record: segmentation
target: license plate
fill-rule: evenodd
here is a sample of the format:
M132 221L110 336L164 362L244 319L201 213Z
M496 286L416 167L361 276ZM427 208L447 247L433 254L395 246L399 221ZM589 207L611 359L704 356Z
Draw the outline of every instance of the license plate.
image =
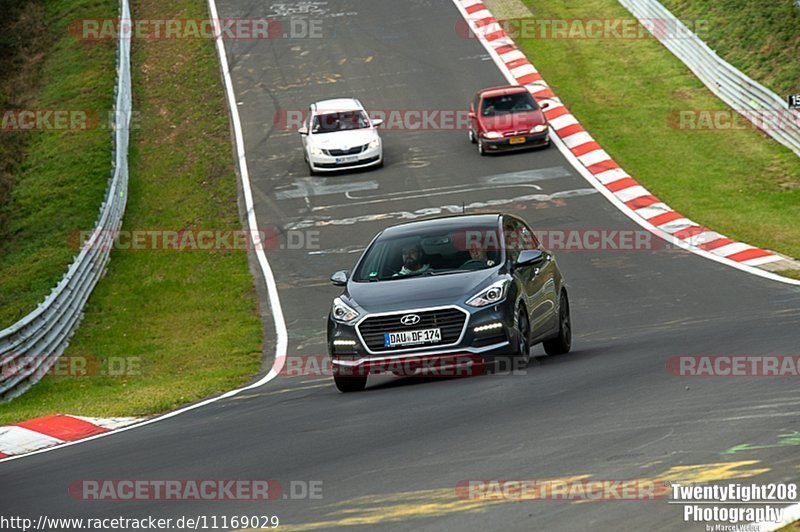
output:
M335 163L338 164L354 162L358 162L358 156L345 156L341 157L337 157L335 160Z
M384 333L384 343L385 347L416 345L431 343L437 343L441 341L441 331L438 327L433 329L428 329L390 333Z
M509 139L509 143L512 144L518 144L525 143L527 139L523 136L521 137L512 137Z

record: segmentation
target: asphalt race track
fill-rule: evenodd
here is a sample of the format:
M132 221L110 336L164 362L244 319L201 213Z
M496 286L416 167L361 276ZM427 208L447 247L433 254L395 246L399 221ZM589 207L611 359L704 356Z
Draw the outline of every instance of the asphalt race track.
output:
M339 394L328 376L280 377L265 386L158 423L100 439L0 464L0 513L27 516L115 517L205 515L277 515L288 530L368 526L400 530L698 530L701 524L684 522L681 508L664 500L585 502L460 500L454 487L465 479L634 479L710 481L728 479L759 483L798 480L797 447L780 444L780 436L798 431L800 400L796 377L689 378L670 375L665 364L672 355L797 354L800 335L800 289L739 271L654 241L653 250L563 250L556 255L569 284L574 328L573 353L547 358L539 345L525 374L456 379L374 379L364 393ZM368 109L463 109L476 89L506 83L478 41L461 38L454 30L461 17L449 0L332 0L310 4L322 22L323 37L226 42L241 117L259 225L318 239L318 245L268 251L289 330L289 356L325 354L325 318L338 289L327 282L332 271L350 268L376 231L399 221L466 208L468 212L505 210L521 215L536 228L552 230L640 230L572 169L556 148L481 158L464 131L382 131L387 165L381 170L344 173L310 180L298 136L274 121L284 110L302 110L315 100L338 96L357 96ZM322 481L322 499L259 502L83 501L69 497L68 486L78 479L276 479L286 486L291 481ZM220 1L220 18L285 16L287 3Z

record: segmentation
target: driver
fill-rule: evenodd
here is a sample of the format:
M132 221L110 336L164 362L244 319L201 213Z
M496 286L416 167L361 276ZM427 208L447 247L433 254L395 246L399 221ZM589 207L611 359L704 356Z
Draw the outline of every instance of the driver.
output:
M423 251L418 242L402 247L402 257L403 265L400 271L395 275L402 276L417 275L425 272L430 269L430 264L423 264Z

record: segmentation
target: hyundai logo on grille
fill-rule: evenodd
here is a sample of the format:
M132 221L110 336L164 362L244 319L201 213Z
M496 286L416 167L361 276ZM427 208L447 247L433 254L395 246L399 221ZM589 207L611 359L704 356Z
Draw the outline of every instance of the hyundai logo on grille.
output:
M410 326L419 323L420 319L421 319L419 315L414 314L410 314L402 317L400 321L403 325Z

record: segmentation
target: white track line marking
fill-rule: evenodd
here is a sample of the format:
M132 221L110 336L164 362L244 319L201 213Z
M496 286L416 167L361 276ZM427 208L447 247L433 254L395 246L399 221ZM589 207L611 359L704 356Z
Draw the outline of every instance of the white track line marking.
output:
M255 235L254 247L268 289L269 301L277 338L275 353L275 360L271 369L267 374L252 384L226 392L222 394L138 423L107 432L20 455L11 456L0 461L5 462L59 449L149 425L236 395L242 392L263 386L277 377L284 366L288 347L288 333L273 273L260 242L249 175L245 153L242 129L223 39L218 37L216 44L226 91L231 119L233 126L248 223L251 233ZM219 21L215 0L208 0L210 18L215 21ZM215 33L220 36L220 30L216 22Z

